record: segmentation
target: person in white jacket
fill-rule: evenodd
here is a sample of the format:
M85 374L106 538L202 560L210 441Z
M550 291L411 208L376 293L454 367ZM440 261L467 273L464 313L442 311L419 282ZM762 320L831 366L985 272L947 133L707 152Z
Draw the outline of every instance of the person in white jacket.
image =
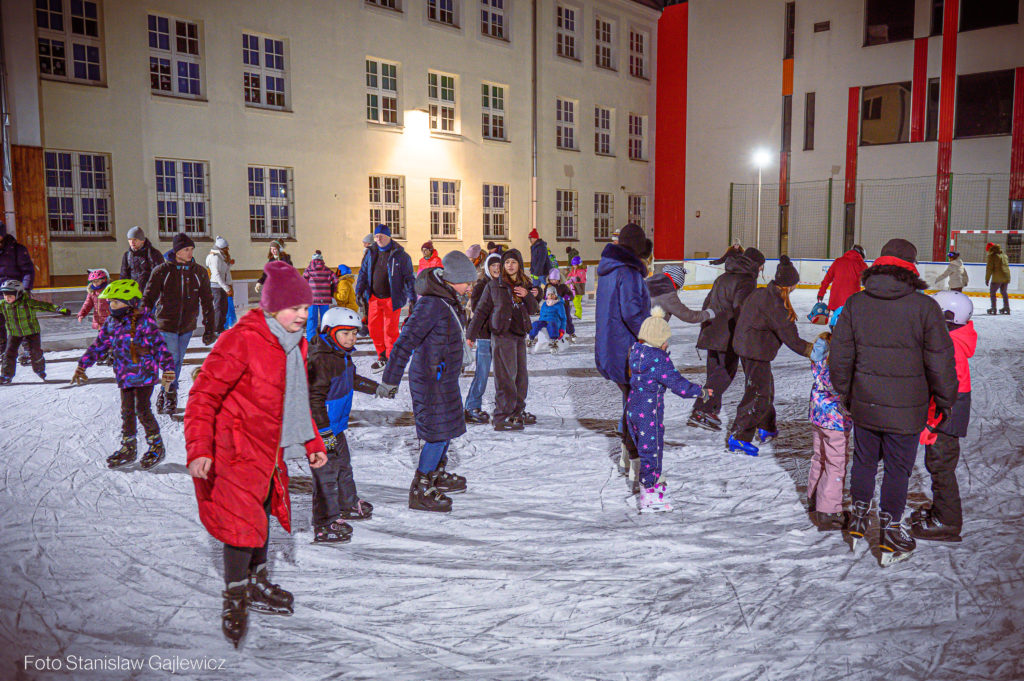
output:
M960 292L967 286L969 281L967 272L961 259L959 252L951 251L946 255L949 260L949 264L945 270L937 277L934 283L934 287L938 288L941 281L948 277L950 290Z
M211 250L206 259L206 265L210 272L210 280L215 316L212 330L217 333L223 332L229 304L229 297L233 297L233 284L230 270L230 266L233 262L229 254L229 244L223 237L217 236L215 240L215 248Z

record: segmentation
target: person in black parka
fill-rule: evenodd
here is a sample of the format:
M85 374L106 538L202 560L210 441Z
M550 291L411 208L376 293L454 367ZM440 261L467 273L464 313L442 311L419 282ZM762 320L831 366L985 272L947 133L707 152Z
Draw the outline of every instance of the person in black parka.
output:
M130 278L138 283L140 290L144 291L153 270L165 261L158 250L152 245L140 227L134 226L128 230L127 237L130 246L123 255L119 278L125 279Z
M377 395L392 398L410 361L409 381L418 438L424 441L417 470L410 490L409 507L414 510L451 511L451 500L443 492L465 490L465 478L444 471L449 443L466 432L459 381L464 355L464 312L457 297L467 293L477 276L476 268L464 253L453 250L443 258L444 268L426 268L417 277L415 283L417 302L407 319L387 361Z
M718 416L721 409L722 397L735 377L739 362L733 348L733 336L742 305L757 285L757 277L765 262L763 254L757 248L747 248L743 253L729 258L725 265L725 272L716 279L701 308L714 310L714 318L702 324L696 347L707 351L707 374L706 385L709 395L707 399L697 398L687 425L720 431L721 422Z
M874 490L878 460L883 460L884 472L879 504L880 548L886 552L910 553L915 545L902 529L901 520L905 507L909 477L915 462L919 435L926 425L930 400L934 400L938 412L948 416L958 392L953 345L942 311L933 298L918 293L927 287L915 268L916 247L904 239L893 239L881 250L881 255L862 275L864 290L849 297L834 329L828 362L833 386L851 412L854 422L854 450L850 487L853 504L848 531L853 538L863 537Z

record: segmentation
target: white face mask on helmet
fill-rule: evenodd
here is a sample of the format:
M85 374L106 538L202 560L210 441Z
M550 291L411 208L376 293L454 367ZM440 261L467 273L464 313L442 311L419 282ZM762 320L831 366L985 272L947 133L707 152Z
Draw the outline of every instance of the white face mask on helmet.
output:
M959 325L967 324L970 320L973 314L973 304L970 297L960 292L952 291L941 291L932 296L936 301L942 310L946 321Z

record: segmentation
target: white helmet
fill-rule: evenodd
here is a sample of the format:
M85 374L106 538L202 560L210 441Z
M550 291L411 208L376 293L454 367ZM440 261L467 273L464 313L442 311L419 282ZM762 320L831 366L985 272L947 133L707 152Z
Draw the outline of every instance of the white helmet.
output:
M324 332L337 327L358 329L362 327L362 322L358 313L346 307L332 307L321 318L320 330Z
M946 321L959 325L967 324L971 319L973 312L973 304L970 297L961 292L951 291L941 291L932 296L943 311Z

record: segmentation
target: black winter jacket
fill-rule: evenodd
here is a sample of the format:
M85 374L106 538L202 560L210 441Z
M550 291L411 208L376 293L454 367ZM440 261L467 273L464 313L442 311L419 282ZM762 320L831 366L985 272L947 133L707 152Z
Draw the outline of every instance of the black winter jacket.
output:
M205 326L211 323L214 318L210 282L207 270L193 260L183 265L176 262L164 262L153 269L143 295L142 305L152 311L161 331L180 335L195 330L201 306Z
M279 258L276 259L272 257L268 258L267 262L269 263L279 259L280 260L294 266L290 254L284 251L279 251ZM259 278L257 283L261 285L265 283L267 276L264 271Z
M125 279L129 278L137 282L141 290L145 290L153 270L165 260L157 249L146 239L141 247L136 252L130 248L123 254L120 273L120 278Z
M482 296L486 293L487 287L491 281L489 274L485 273L476 282L471 292L470 301L470 308L473 312L475 318L475 312ZM490 339L490 330L489 315L484 315L485 318L481 320L475 339Z
M770 362L775 359L783 343L796 353L809 357L814 346L800 338L795 322L789 320L787 310L778 288L774 283L769 283L767 287L757 289L747 297L737 321L732 347L738 356L756 360Z
M548 248L546 243L543 239L539 239L531 245L530 251L531 255L530 275L534 277L539 277L546 281L548 273L553 269L551 262L548 256Z
M5 234L0 240L0 283L9 279L20 280L26 290L31 290L34 282L35 268L28 250L23 244L17 242L11 234Z
M528 294L519 303L515 302L514 292L505 280L503 274L500 278L490 281L475 308L473 318L467 331L467 339L476 340L485 321L489 322L491 335L504 335L525 336L531 329L530 315L539 314L539 305L536 298L530 292L531 284L524 284ZM522 269L522 259L516 250L509 252L514 253Z
M756 287L757 276L760 268L757 263L741 254L729 258L725 265L725 272L716 279L703 304L702 309L713 309L715 315L713 319L702 324L696 348L727 352L732 346L737 320L744 302Z
M940 307L933 299L918 292L927 286L914 272L896 265L874 265L862 274L863 290L848 299L834 329L828 362L833 386L850 411L857 426L877 431L901 434L918 434L925 428L930 398L934 398L938 409L949 409L957 398L958 388L953 344Z

